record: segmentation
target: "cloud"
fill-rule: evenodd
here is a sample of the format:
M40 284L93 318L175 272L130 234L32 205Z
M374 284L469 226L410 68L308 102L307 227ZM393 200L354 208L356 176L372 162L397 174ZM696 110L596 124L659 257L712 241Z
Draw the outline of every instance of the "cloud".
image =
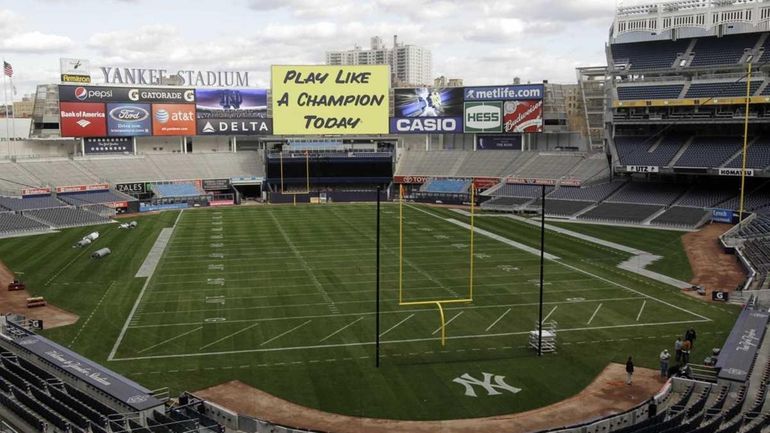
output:
M11 10L0 10L0 50L13 53L28 53L32 54L51 53L65 51L72 47L74 43L69 37L32 30L26 29L24 20Z

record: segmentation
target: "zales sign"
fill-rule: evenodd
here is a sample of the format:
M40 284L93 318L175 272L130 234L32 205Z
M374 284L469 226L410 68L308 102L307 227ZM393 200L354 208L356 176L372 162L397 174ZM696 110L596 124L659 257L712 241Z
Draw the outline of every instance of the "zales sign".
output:
M216 71L194 70L179 70L174 73L166 69L144 68L112 67L100 67L105 84L138 85L159 85L166 84L164 80L174 80L174 85L185 86L210 87L249 87L249 73L241 71Z

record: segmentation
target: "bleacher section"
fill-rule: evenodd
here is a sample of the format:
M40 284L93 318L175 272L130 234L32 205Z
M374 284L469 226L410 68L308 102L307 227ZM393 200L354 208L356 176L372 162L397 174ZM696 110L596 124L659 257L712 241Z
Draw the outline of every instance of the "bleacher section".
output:
M12 235L30 232L37 232L49 229L49 226L28 218L22 215L9 212L0 212L0 235Z
M160 198L167 197L194 197L204 195L204 192L191 183L176 183L172 184L155 184L154 189L155 195Z
M600 222L608 222L641 223L649 218L662 209L660 205L648 205L621 203L611 203L605 202L583 214L576 217L581 220L588 220Z
M639 86L620 86L617 89L619 100L638 100L661 99L677 99L684 87L683 83L673 85Z
M60 208L41 209L24 211L23 215L26 217L47 225L54 228L61 228L74 227L95 224L110 223L110 219L82 209L64 207Z
M695 83L690 86L684 98L691 98L736 97L746 96L746 83L742 82L730 81L731 82L707 83ZM759 87L762 82L753 81L750 86L750 94L753 95Z
M57 197L63 201L74 206L79 206L91 204L99 204L119 202L123 202L129 200L134 200L134 198L116 191L100 191L98 192L75 193L60 195Z
M569 217L578 213L594 205L593 202L552 199L547 198L545 204L545 212L547 216ZM542 208L541 200L537 199L529 205L530 209L537 210Z
M627 184L606 200L606 202L613 203L650 204L661 206L666 206L672 203L685 192L686 187L678 184L654 184L636 183L632 182Z
M548 195L548 199L561 199L583 201L598 202L603 200L623 186L625 182L619 181L599 184L586 187L577 188L575 187L560 187Z
M71 160L66 159L62 160L36 161L34 160L17 162L21 167L30 173L36 178L41 180L44 185L62 186L91 184L98 183L98 178L94 175L88 172Z
M674 41L647 42L635 43L615 44L611 45L611 52L615 64L624 63L628 64L630 70L654 69L664 69L671 68L677 56L685 51L690 43L690 40L684 39Z
M25 210L63 207L67 205L51 196L40 196L38 197L32 197L20 199L21 198L4 197L0 197L0 210L22 211Z
M736 137L696 137L674 165L677 167L719 167L733 155L740 150L741 146L740 138Z
M420 188L420 191L432 193L467 193L471 184L471 180L451 179L431 179Z
M710 212L700 208L673 206L652 220L650 224L687 228L696 227L706 222L710 217Z
M689 67L695 67L737 64L743 55L745 49L753 49L759 39L758 34L753 33L749 34L730 35L719 38L702 38L698 39L693 49L695 56Z
M750 145L747 150L746 165L747 168L756 169L764 169L770 166L770 141L757 141ZM734 158L727 163L724 167L734 168L738 168L742 167L743 160L741 152ZM767 140L764 136L761 140Z
M647 137L615 137L615 143L620 161L621 165L663 166L667 166L672 159L687 140L687 137L679 136L666 136L661 138Z
M8 161L4 162L0 162L0 194L11 195L19 195L22 189L27 188L41 186L42 184L41 180L37 179L17 164Z
M732 189L713 185L696 185L688 190L675 204L676 206L687 207L708 208L713 207L720 203L725 201L734 196L736 192Z

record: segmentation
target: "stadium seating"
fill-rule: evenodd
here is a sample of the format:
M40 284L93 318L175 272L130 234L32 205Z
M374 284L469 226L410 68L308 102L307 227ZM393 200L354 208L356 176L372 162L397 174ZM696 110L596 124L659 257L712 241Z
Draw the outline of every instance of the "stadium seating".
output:
M52 196L38 196L34 197L22 198L24 199L9 197L0 197L0 210L6 209L13 211L18 211L50 208L67 206L66 204L58 200Z
M470 180L454 179L431 179L422 186L420 190L423 192L440 193L468 193L471 182Z
M710 212L698 208L673 206L652 220L650 224L658 225L662 225L678 227L691 228L696 227L706 222L710 216Z
M535 158L512 173L516 176L527 178L540 178L557 179L565 176L575 170L578 164L584 160L584 156L567 154L563 155L553 154L538 154Z
M674 62L679 54L685 52L691 40L683 39L675 41L638 42L634 43L614 44L610 46L612 57L615 63L628 63L630 70L668 69L672 67Z
M532 198L512 197L498 196L481 203L481 208L484 209L499 211L510 211L532 201Z
M621 165L667 166L687 140L688 138L684 136L671 135L660 138L646 136L632 137L615 137L615 143Z
M59 186L76 185L93 184L99 182L99 178L93 174L89 173L83 167L68 159L56 160L37 161L31 160L18 162L18 164L37 178L41 180L45 185Z
M514 184L501 184L500 186L489 191L486 195L527 198L536 198L541 196L542 192L542 187L538 185ZM546 187L546 194L553 190L553 187Z
M40 231L50 229L47 225L28 218L22 215L9 212L0 212L0 235L18 234L20 233Z
M156 184L154 187L154 192L157 197L192 197L204 195L204 192L191 183L175 183L173 184Z
M695 83L691 84L685 96L687 98L708 98L731 97L746 97L746 82L742 82L730 81L731 82L707 83ZM750 87L750 94L754 95L761 83L752 80Z
M58 197L59 199L69 204L76 206L91 204L99 204L125 201L130 200L134 200L134 198L116 191L101 191L97 192L79 193L60 195Z
M689 67L696 67L722 65L730 65L737 64L743 55L745 49L753 49L758 41L758 36L755 32L748 34L744 34L724 36L720 38L712 37L698 39L693 49L695 56Z
M576 217L582 220L588 220L600 222L613 222L636 223L641 223L649 218L662 209L662 206L621 203L609 203L605 202L590 210Z
M637 100L660 99L677 99L684 87L683 83L674 85L639 86L618 86L617 91L619 100Z
M685 207L708 208L716 206L719 203L727 200L736 194L735 190L723 186L709 185L696 185L688 190L675 204L676 206Z
M548 199L562 199L574 201L585 201L598 202L605 199L624 185L624 182L618 181L605 183L579 188L575 187L560 187L547 196Z
M592 202L567 200L551 199L547 196L545 203L545 211L546 215L553 216L566 217L574 215L594 205ZM542 208L541 199L537 199L529 205L529 209L538 210Z
M3 173L0 177L0 194L7 195L20 195L22 189L26 188L42 186L42 181L33 176L19 165L9 161L0 162L0 173Z
M611 203L651 204L663 206L667 206L672 203L685 192L686 187L678 184L666 184L660 183L654 184L638 183L632 182L627 184L606 200L606 202Z
M65 207L61 208L41 209L24 211L23 216L48 225L54 228L59 228L74 227L95 224L109 223L112 220L85 210Z
M696 137L675 163L674 166L679 167L719 167L726 161L741 149L740 137Z
M769 139L763 137L763 138L751 144L747 149L746 166L747 168L756 169L764 169L770 166L770 141L766 141ZM738 155L727 163L724 167L733 168L741 168L743 163L742 156L742 150Z

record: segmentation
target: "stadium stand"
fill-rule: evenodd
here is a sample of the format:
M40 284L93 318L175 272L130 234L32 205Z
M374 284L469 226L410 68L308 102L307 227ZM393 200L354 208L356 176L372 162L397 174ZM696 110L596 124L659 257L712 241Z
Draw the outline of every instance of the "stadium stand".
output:
M626 183L622 181L614 181L580 188L574 187L560 187L548 195L548 199L560 199L597 202L602 201L623 186Z
M508 183L501 183L500 185L485 192L484 195L488 195L497 197L501 196L508 197L531 198L529 199L540 197L542 193L542 187L538 185L512 184ZM553 187L546 187L546 194L553 190Z
M164 197L192 197L204 195L204 192L191 183L171 183L169 184L156 184L154 187L154 191L157 197L163 198Z
M37 221L28 218L22 215L10 212L0 212L0 235L18 234L20 233L35 232L49 229L48 226Z
M537 154L537 156L523 165L512 173L516 176L530 178L560 178L576 169L577 165L585 159L582 155L573 155L567 154L563 155L553 154Z
M141 157L104 157L98 158L78 159L74 160L89 171L97 175L100 179L116 183L141 182L153 180L165 180L166 178L164 174L152 164L148 162L148 158Z
M621 164L626 165L661 166L667 166L682 146L689 139L686 137L673 135L675 136L666 136L659 139L644 136L640 137L615 137L615 143Z
M98 177L93 174L86 171L83 167L78 165L71 160L66 159L62 160L45 160L37 161L35 160L21 161L17 163L36 178L41 180L44 185L61 186L91 184L98 182Z
M719 38L711 37L697 39L693 51L695 56L689 67L695 67L737 64L746 49L753 49L759 40L757 33L746 34L730 35Z
M61 208L39 209L26 211L22 212L24 216L54 228L61 228L74 227L95 224L110 223L110 219L85 210L66 207Z
M644 204L612 203L606 202L576 217L581 220L589 220L601 222L641 223L663 209L661 206Z
M5 197L0 197L0 211L2 208L13 211L17 211L62 207L67 205L53 196L38 196L36 197L21 198Z
M661 85L651 86L647 85L643 86L619 86L617 89L618 95L618 99L623 100L636 100L659 99L677 99L684 88L684 84L674 84L672 85Z
M764 136L761 139L754 142L748 147L746 155L746 167L754 169L764 169L770 166L770 143ZM738 154L724 166L730 168L738 168L742 167L743 160L742 155L742 150L739 150Z
M667 69L672 67L674 62L679 54L685 52L691 40L683 39L675 41L665 41L611 44L610 49L614 64L627 64L629 70L638 70Z
M17 164L9 161L0 162L0 195L20 195L22 189L27 188L41 186L43 181L36 178Z
M591 202L553 199L547 198L545 202L545 213L549 216L568 217L576 214L594 205L595 204ZM528 207L534 210L538 210L542 208L541 199L536 199Z
M695 185L688 190L675 204L676 206L685 207L708 208L716 206L718 204L727 200L735 195L735 190L724 186L716 185Z
M738 97L746 95L746 82L735 82L734 80L729 82L707 83L695 83L691 84L685 96L687 98L701 98L724 97ZM761 83L755 81L750 84L750 94L754 96Z
M710 217L710 212L698 208L674 206L669 208L663 213L652 220L650 224L657 225L662 225L675 227L690 228L699 226L707 222Z
M129 200L134 200L134 198L125 194L115 191L99 191L95 192L77 193L64 194L57 196L60 200L74 206L78 206L90 204L100 204L117 202L121 202Z
M630 182L616 192L605 201L609 203L653 204L666 206L671 204L685 192L686 186L674 184L662 184L664 183L652 184L638 183Z

